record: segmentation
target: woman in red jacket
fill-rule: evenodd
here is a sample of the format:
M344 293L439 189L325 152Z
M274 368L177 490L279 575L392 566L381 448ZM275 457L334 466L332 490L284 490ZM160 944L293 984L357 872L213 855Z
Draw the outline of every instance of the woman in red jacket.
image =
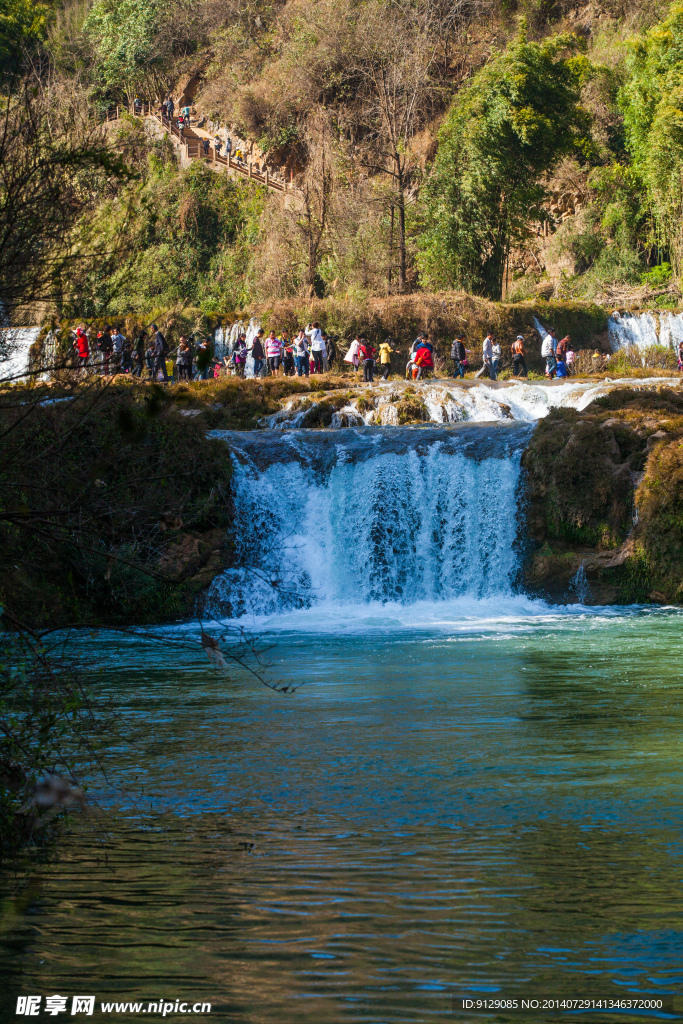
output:
M73 345L74 349L76 349L79 359L80 368L85 368L87 364L89 356L89 344L87 335L83 327L78 327L76 331L76 338Z
M428 372L434 370L434 363L431 349L425 346L419 346L414 359L413 379L421 379L424 372Z

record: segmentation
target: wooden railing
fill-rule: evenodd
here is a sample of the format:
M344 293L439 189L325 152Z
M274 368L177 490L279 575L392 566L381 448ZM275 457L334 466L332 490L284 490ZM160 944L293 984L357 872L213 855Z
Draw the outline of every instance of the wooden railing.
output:
M267 169L263 171L255 169L253 162L236 159L232 153L222 154L206 140L195 135L190 127L188 135L171 119L147 102L140 101L129 108L111 107L105 113L102 119L106 122L118 120L123 111L142 118L151 117L160 123L178 145L183 148L187 159L199 159L205 161L216 170L222 167L246 178L264 185L269 189L280 192L298 191L293 184L272 176Z

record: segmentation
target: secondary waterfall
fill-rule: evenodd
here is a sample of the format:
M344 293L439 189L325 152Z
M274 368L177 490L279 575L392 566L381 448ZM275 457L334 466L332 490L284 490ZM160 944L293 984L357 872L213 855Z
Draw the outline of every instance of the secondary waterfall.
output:
M666 311L658 313L646 312L639 314L615 312L608 318L608 336L611 348L614 352L623 347L634 347L643 352L655 346L660 346L677 348L678 344L683 338L683 314Z
M30 370L30 348L37 340L40 330L37 326L27 328L0 328L0 379L6 381L14 381L22 379Z
M234 521L235 565L215 581L209 595L209 612L217 617L238 617L245 614L266 615L289 609L319 605L331 608L371 603L437 601L467 595L478 598L511 593L517 568L516 540L519 520L517 512L520 457L532 429L527 426L482 426L403 428L244 433L216 432L229 443L234 464Z

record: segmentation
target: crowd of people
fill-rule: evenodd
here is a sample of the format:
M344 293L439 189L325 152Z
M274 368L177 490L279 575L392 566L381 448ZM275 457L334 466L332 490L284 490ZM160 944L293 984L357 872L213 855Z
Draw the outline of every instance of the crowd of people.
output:
M141 331L134 340L127 339L119 326L108 325L94 337L82 326L77 328L73 345L80 367L99 371L104 375L127 374L138 377L146 376L167 383L172 379L179 381L202 380L228 375L244 376L249 357L253 362L253 376L307 376L330 372L339 356L336 339L326 333L316 320L293 332L258 329L248 348L246 332L238 334L228 353L218 358L209 339L182 335L173 350L156 322ZM393 338L388 337L376 347L363 334L356 334L343 357L343 362L353 368L355 375L361 368L364 382L373 384L376 372L386 381L392 372L392 357L398 354ZM555 330L551 328L543 339L541 351L545 364L545 375L548 379L569 377L575 360L575 353L569 335L558 341ZM420 380L435 373L436 350L433 340L423 332L413 341L405 369L405 379ZM497 380L503 358L502 346L492 330L487 330L482 347L482 366L476 377L487 375L492 381ZM464 379L472 350L466 348L464 334L458 333L450 347L451 373L454 378ZM524 335L518 335L510 348L512 376L528 377Z

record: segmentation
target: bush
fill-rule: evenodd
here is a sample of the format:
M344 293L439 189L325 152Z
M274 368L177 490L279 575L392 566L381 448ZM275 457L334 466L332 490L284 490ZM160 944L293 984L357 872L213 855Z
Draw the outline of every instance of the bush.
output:
M651 270L644 272L641 276L641 283L654 287L661 287L667 285L670 281L673 275L672 266L667 262L663 262Z

